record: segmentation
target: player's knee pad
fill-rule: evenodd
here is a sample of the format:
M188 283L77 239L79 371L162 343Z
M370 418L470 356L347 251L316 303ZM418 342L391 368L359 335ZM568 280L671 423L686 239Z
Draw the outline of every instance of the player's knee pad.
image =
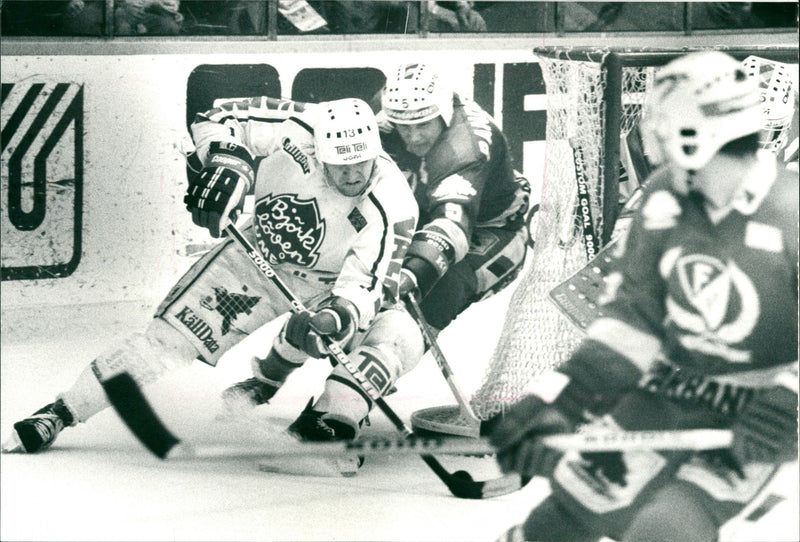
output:
M404 375L414 368L419 362L425 350L423 338L417 323L407 311L398 308L386 310L377 315L369 329L359 343L362 346L373 348L382 353L385 364L390 367L394 364L397 377Z
M189 365L198 355L197 350L186 340L184 336L163 320L155 318L145 333L135 333L116 346L105 351L92 362L92 369L96 377L102 382L124 371L129 373L140 385L153 382L166 373Z
M369 412L373 402L369 393L364 387L374 388L382 396L389 393L400 374L401 366L399 358L392 352L381 345L372 346L361 344L348 357L361 375L356 379L344 366L337 365L326 380L324 391L315 405L315 410L326 412L327 417L351 426L357 432L362 422Z
M706 509L683 484L670 484L660 489L647 504L638 511L626 531L621 542L647 541L656 542L667 542L678 540L689 542L716 542L719 526Z

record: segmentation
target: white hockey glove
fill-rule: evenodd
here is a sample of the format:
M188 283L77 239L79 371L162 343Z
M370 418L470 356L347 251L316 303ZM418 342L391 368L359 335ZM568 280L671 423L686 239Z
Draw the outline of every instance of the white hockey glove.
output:
M242 209L245 195L249 193L255 179L254 160L248 149L233 143L212 142L210 146L209 153L205 166L199 175L191 176L184 201L194 223L199 226L207 228L213 237L219 237L229 221L235 221Z
M292 314L285 327L285 337L288 343L314 358L324 358L327 354L327 350L322 341L320 336L329 336L338 342L345 349L355 334L358 318L358 312L355 306L349 301L338 296L334 296L320 305L324 307L316 313L308 311Z
M413 294L418 302L421 298L421 295L418 284L416 275L409 268L401 268L399 284L399 298L403 299L408 297L409 293Z

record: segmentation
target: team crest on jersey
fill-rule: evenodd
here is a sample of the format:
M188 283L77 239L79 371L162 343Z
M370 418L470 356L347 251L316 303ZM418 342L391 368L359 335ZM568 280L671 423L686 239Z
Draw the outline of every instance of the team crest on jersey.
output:
M439 200L447 199L450 200L466 200L477 194L477 192L470 181L461 176L456 174L445 178L436 188L431 194L431 198Z
M254 306L260 301L261 297L248 296L244 294L231 294L225 287L215 287L213 296L206 296L201 300L201 304L205 309L218 312L223 318L221 329L221 334L224 335L228 333L230 329L232 321L236 319L239 314L245 314L250 315Z
M255 232L259 248L272 264L290 263L306 267L313 267L319 258L319 248L325 236L325 220L321 219L318 205L315 199L299 199L296 194L282 194L275 196L269 194L256 203L254 213Z
M753 331L760 313L760 303L755 286L749 277L732 261L726 263L705 254L694 254L682 255L680 247L666 252L662 265L662 270L671 282L676 280L680 290L671 292L667 299L667 309L672 321L688 333L680 338L685 348L721 357L731 362L738 363L751 361L749 354L730 346L742 342Z
M347 217L351 224L357 232L361 232L367 224L367 220L359 210L356 206Z

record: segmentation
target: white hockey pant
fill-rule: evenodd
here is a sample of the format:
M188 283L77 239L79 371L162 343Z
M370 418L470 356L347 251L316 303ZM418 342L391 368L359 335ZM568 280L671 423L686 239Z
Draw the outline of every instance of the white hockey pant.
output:
M419 329L413 318L403 309L393 308L379 313L368 330L357 338L357 345L348 356L383 397L391 390L398 378L412 370L419 362L424 352L423 340ZM357 435L361 423L369 412L372 402L356 381L344 367L337 365L326 381L324 391L315 404L313 409L329 413L325 417L345 423L353 427Z
M76 422L83 422L110 405L100 383L126 370L141 385L152 383L167 373L190 365L198 354L195 348L174 328L159 318L154 318L145 333L135 333L120 343L102 353L88 366L84 369L70 389L59 395L73 415Z

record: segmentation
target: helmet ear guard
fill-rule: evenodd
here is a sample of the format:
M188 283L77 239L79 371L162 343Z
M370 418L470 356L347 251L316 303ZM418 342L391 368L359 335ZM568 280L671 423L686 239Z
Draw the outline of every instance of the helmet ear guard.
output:
M317 122L314 128L315 151L319 161L327 164L342 165L363 162L377 157L382 149L377 121L372 110L366 102L352 97L319 104Z
M395 124L420 124L441 116L446 126L451 124L453 113L453 91L442 78L440 73L430 65L419 63L401 64L388 78L382 99L382 108L388 119Z
M759 92L754 80L747 77L739 62L728 55L717 51L689 53L673 61L657 72L653 89L646 101L642 117L642 134L646 152L655 163L670 161L684 170L697 170L703 167L726 143L761 130L763 121Z

